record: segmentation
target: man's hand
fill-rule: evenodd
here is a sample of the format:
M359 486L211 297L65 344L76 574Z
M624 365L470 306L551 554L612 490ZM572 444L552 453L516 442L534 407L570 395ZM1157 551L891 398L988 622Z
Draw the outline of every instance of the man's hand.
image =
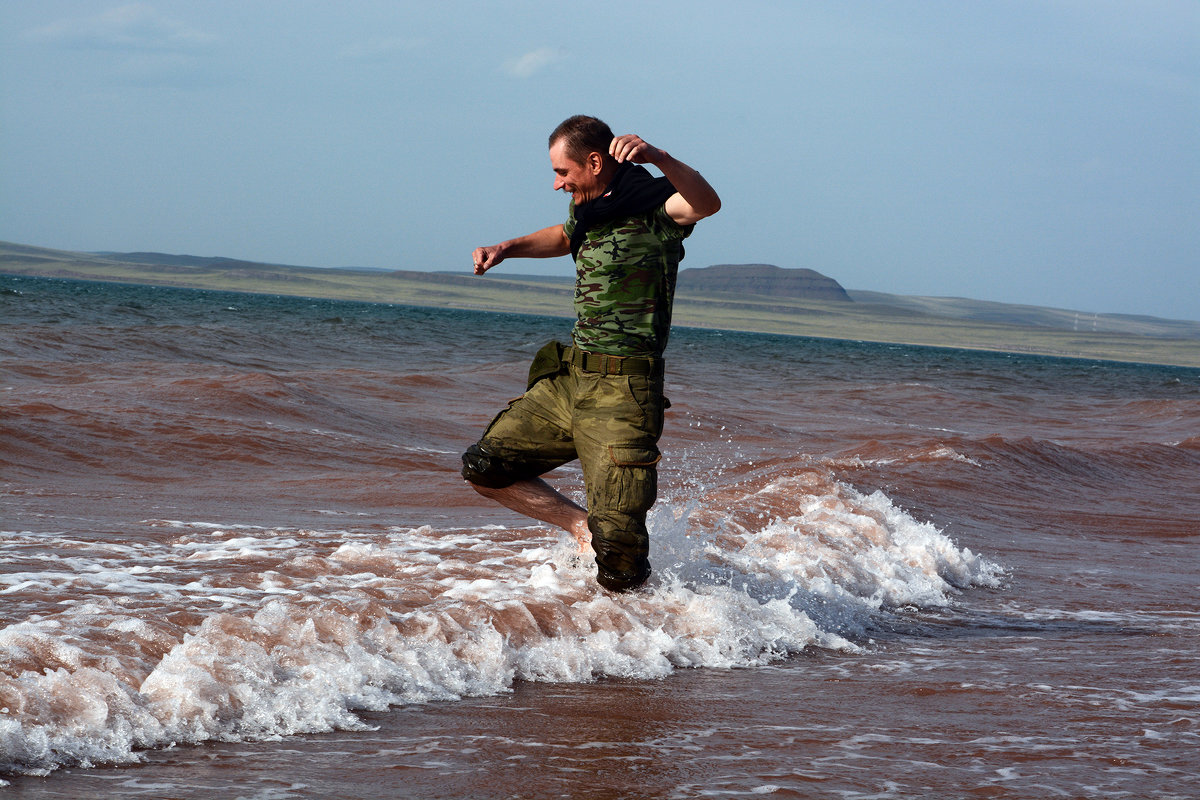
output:
M507 258L520 258L529 257L542 258L562 256L570 253L570 243L565 234L562 223L548 227L527 235L502 242L496 245L479 247L474 250L472 255L475 275L481 275Z
M657 165L666 155L664 151L651 145L635 134L627 134L614 138L610 144L609 153L619 164L628 161L635 163L649 163Z
M671 182L678 191L665 202L665 212L679 225L692 224L719 211L722 203L715 191L698 172L674 158L669 153L646 142L639 135L627 134L613 138L608 152L618 162L649 163L658 168Z
M476 248L473 253L474 274L478 275L482 275L489 269L504 260L504 256L502 253L502 245L496 245Z

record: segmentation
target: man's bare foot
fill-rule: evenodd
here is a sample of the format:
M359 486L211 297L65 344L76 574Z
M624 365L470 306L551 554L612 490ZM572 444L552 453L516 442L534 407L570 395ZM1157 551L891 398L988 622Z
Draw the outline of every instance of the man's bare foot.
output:
M590 549L591 537L591 533L585 520L572 525L568 530L576 541L578 546L578 553L582 555L587 553Z

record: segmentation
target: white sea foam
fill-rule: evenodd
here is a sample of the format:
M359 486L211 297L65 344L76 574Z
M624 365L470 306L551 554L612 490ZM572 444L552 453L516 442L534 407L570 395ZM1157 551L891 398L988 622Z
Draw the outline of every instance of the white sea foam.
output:
M27 620L0 629L0 771L43 773L61 765L132 761L138 749L209 740L238 740L361 727L356 711L507 691L515 680L588 682L602 676L658 678L684 667L756 667L814 648L854 650L865 645L876 616L901 605L940 606L963 587L997 582L999 569L893 506L883 494L864 495L832 480L802 476L780 479L717 506L712 498L696 498L691 505L662 502L650 519L656 573L646 590L617 596L597 588L591 567L564 538L555 543L545 528L418 529L302 531L196 522L148 521L158 544L75 541L69 571L55 561L0 576L0 590L28 608ZM25 536L22 552L36 552L40 537ZM727 508L750 508L739 518Z

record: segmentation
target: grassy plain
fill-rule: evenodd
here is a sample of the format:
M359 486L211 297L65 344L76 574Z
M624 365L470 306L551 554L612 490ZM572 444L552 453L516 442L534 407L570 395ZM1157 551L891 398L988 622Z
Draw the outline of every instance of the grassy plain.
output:
M682 281L674 312L676 325L891 343L964 348L1200 367L1200 323L1111 315L1084 315L1082 325L1074 312L943 298L908 298L865 292L850 292L857 302L823 301L726 293L687 292ZM128 261L129 254L108 256L52 250L0 243L0 273L235 291L570 317L572 288L566 280L490 274L484 278L454 273L308 268L214 259L143 255Z

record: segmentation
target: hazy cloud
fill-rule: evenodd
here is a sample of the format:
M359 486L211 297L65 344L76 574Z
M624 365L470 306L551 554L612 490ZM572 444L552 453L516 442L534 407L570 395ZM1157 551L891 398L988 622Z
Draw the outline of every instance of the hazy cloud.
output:
M396 36L390 37L375 37L349 45L340 52L341 57L352 60L379 60L397 53L407 52L419 49L425 44L422 40Z
M519 78L528 78L547 67L565 58L566 52L558 48L544 47L526 53L505 63L505 70L509 75Z
M216 41L216 37L165 16L152 6L144 3L134 3L116 7L92 16L64 19L30 31L29 38L49 43L84 49L155 51L191 51L207 47Z

